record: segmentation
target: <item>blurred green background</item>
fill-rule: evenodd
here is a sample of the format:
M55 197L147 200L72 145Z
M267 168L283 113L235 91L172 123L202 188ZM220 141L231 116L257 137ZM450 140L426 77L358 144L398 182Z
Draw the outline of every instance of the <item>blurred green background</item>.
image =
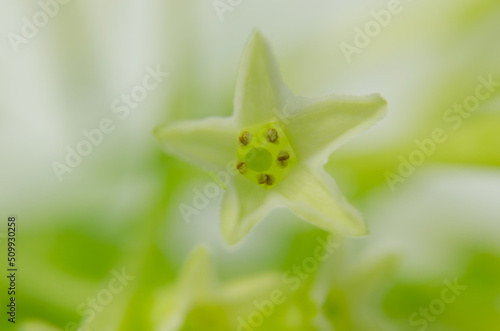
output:
M413 330L460 331L500 331L500 89L497 85L471 112L448 113L475 93L480 77L500 82L500 2L494 0L418 1L234 0L94 1L39 1L2 2L0 58L0 204L3 220L0 229L0 297L4 311L0 329L29 331L76 330L96 331L129 330L282 330L371 331ZM220 195L186 225L178 206L192 202L194 191L212 180L208 173L163 153L152 133L154 126L183 119L230 115L237 70L244 47L253 30L259 29L272 45L285 83L297 94L312 97L333 93L359 95L379 92L389 101L387 118L333 154L326 167L349 200L364 213L372 234L358 239L334 237L339 246L327 260L292 284L283 280L295 266L302 266L328 234L303 222L286 209L272 213L235 247L226 246L219 229ZM7 216L17 216L17 323L7 322ZM53 162L64 163L69 150L85 139L84 130L94 130L108 117L114 126L79 163L58 178ZM387 173L398 175L401 159L407 159L437 127L448 137L407 177L390 187ZM114 102L143 82L149 67L170 73L128 113L112 111ZM357 48L357 35L391 7L399 9ZM358 50L346 58L342 49L345 42ZM266 306L273 294L283 293L279 304ZM38 14L46 8L52 15ZM29 21L40 26L25 27Z

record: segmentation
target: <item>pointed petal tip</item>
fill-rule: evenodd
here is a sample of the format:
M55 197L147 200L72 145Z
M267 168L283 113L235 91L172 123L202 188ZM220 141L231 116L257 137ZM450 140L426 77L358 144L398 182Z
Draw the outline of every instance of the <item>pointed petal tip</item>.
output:
M351 215L351 222L347 224L343 224L341 231L345 235L349 237L364 237L370 234L367 223L364 217L360 211L353 207L349 205L347 209Z
M171 127L167 124L168 125L157 125L152 131L153 136L160 142L163 142L162 139L165 135L165 133L168 133L170 128Z
M205 266L209 264L210 262L211 256L210 251L207 245L203 244L196 246L188 255L187 261L186 265L191 267L196 266Z
M373 100L374 103L378 104L381 108L381 112L385 113L384 114L387 112L387 108L388 102L381 94L375 93L370 95Z
M389 103L387 101L381 94L377 93L371 93L373 94L366 95L365 98L367 102L376 104L380 106L385 106Z
M190 254L190 256L198 258L203 258L203 259L211 257L210 256L210 251L209 247L205 244L199 244L194 248Z
M163 128L163 126L159 125L157 125L154 129L153 127L152 133L155 138L159 141L161 137L161 132Z
M378 95L380 102L380 104L379 109L377 113L378 117L378 121L379 121L387 116L388 112L388 103L386 99L379 95Z
M365 226L361 228L351 232L346 233L347 236L352 237L365 237L369 235L370 233L369 229Z
M224 234L224 238L227 245L233 247L240 243L242 238L240 238L237 236L229 234Z
M265 38L259 29L254 29L250 38L249 44L250 43L254 42L257 43L267 43Z
M388 102L381 94L377 93L373 93L365 96L364 95L365 103L368 104L372 105L373 112L372 115L372 119L375 121L371 123L373 124L386 116L388 109Z
M387 100L380 94L379 93L376 93L372 94L372 95L380 100L382 104L387 104Z
M260 31L255 30L252 34L245 48L244 56L251 58L257 56L259 53L262 57L262 54L268 54L268 56L272 58L270 55L271 52L269 43Z
M368 236L370 232L366 225L365 221L362 218L355 223L349 224L350 225L344 224L339 226L338 222L332 222L332 227L323 229L327 231L334 235L342 235L347 237L356 238Z
M204 244L202 244L197 246L189 253L185 263L181 270L182 278L190 279L197 276L200 272L207 273L212 273L211 260L211 254L209 248Z

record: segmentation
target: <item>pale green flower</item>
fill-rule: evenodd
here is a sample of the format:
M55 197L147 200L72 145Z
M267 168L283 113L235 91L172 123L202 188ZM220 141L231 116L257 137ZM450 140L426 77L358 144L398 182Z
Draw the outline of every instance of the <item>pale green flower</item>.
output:
M320 311L317 318L322 324L330 325L329 330L389 330L390 323L384 315L381 306L385 294L384 289L393 284L400 257L394 254L390 254L379 256L363 263L355 259L350 259L345 252L340 258L328 260L318 274L311 293Z
M206 329L211 330L228 331L236 329L238 315L245 317L248 310L253 308L250 303L257 299L265 298L273 289L280 288L280 278L278 274L271 272L255 275L224 283L218 282L208 251L203 247L199 247L191 255L180 272L177 283L159 291L156 297L152 314L153 322L156 326L155 329L165 331L185 331Z
M209 171L228 171L232 173L223 199L221 213L223 234L231 245L243 238L259 221L277 207L286 207L302 218L319 227L332 232L339 231L347 235L357 236L366 234L367 230L361 214L347 202L332 179L323 168L332 152L353 137L379 120L385 113L386 100L376 94L362 97L329 95L325 97L310 99L294 95L281 81L277 66L265 41L259 33L255 33L246 49L239 72L235 94L233 116L225 118L218 117L174 123L157 129L156 134L167 152L200 166Z

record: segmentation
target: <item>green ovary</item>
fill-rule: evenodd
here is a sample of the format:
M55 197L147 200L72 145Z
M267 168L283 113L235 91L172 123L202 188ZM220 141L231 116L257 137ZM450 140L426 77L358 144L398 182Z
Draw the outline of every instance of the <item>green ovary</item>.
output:
M258 172L262 172L267 170L271 167L273 160L273 156L269 151L264 148L254 148L247 153L245 159L246 163L250 169Z

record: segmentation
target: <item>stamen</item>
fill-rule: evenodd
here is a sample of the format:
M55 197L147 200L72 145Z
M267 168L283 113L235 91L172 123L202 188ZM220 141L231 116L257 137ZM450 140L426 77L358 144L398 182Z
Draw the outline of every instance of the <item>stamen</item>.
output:
M283 150L278 153L278 155L277 160L280 161L285 161L289 159L290 157L290 155L288 151L284 150Z
M246 163L241 161L239 161L236 166L237 169L240 174L244 175L248 173L248 168Z
M244 131L240 134L239 139L240 143L244 146L245 146L251 143L253 138L253 136L250 132L246 131Z
M265 184L268 186L272 186L275 182L275 177L271 175L267 174L260 174L257 176L257 180L259 184Z
M286 168L288 165L288 160L290 159L290 155L288 151L284 150L283 150L279 152L277 158L277 163L279 167Z
M266 134L266 138L268 142L274 143L278 141L279 137L277 130L273 128L271 128L267 130Z

